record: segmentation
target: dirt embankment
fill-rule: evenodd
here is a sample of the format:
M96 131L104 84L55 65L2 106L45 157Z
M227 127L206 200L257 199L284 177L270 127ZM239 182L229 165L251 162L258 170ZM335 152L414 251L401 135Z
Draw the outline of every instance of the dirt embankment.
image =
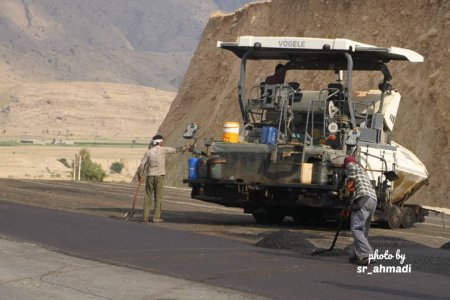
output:
M346 38L379 46L394 46L407 48L417 51L425 57L425 62L420 64L397 62L389 64L394 86L403 96L394 133L394 140L412 150L426 165L430 173L430 184L419 191L410 201L435 206L450 206L448 198L450 175L449 169L450 151L448 135L450 131L450 116L447 109L450 90L448 80L450 73L450 48L448 44L450 37L450 1L428 0L368 1L363 0L331 1L303 0L275 0L271 2L254 4L229 15L218 15L211 18L203 33L200 43L177 96L165 120L159 130L168 137L168 144L180 144L180 137L186 124L196 121L201 127L200 138L220 138L221 127L224 121L240 120L236 88L239 72L239 61L232 53L216 48L216 41L235 41L238 36L247 35L296 36L334 38ZM185 174L186 164L177 157L169 162L169 180L176 184ZM274 63L253 71L254 79L272 72ZM311 83L315 79L303 79Z
M141 86L107 83L72 82L68 83L53 82L48 83L22 84L3 89L0 86L0 140L14 140L26 138L37 138L50 141L54 138L66 140L129 140L146 140L155 133L163 120L176 93Z

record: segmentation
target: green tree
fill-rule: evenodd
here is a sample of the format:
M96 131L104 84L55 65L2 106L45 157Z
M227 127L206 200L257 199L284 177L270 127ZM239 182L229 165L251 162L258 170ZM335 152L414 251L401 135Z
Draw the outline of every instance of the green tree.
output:
M105 172L99 164L92 162L89 151L86 149L81 149L79 153L79 154L81 158L81 170L80 174L81 180L88 181L96 181L101 182L105 178L106 174Z
M124 167L124 166L123 162L119 161L121 162L113 162L111 166L110 165L110 170L111 172L120 174L122 170Z

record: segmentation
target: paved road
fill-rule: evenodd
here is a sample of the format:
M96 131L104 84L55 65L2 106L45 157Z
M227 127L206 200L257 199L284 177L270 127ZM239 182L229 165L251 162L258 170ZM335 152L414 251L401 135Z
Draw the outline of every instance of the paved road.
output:
M280 230L279 229L312 234L322 238L314 238L314 244L320 247L324 247L329 244L334 235L336 224L331 224L317 228L317 225L311 226L300 226L288 217L283 224L276 226L265 226L256 224L251 216L243 214L241 209L229 208L199 201L190 198L190 189L166 188L163 200L163 216L167 222L158 226L167 228L200 233L228 238L254 244L264 236ZM130 206L135 189L135 186L123 183L101 183L58 181L24 180L0 179L0 198L13 202L43 207L55 208L70 211L119 219L123 216ZM404 239L431 247L438 248L450 240L450 216L435 215L432 213L425 223L421 223L410 229L386 230L375 226L370 233L372 237L385 237ZM353 241L345 230L338 240L337 248L344 248ZM139 211L133 220L138 222L142 217L141 211L143 195L141 188L137 205Z
M74 257L47 250L32 243L17 242L0 237L0 298L10 300L46 300L50 299L67 300L112 300L153 299L208 300L212 299L219 300L260 300L268 299L246 293L190 281L119 266L112 265Z
M449 273L450 253L446 250L426 248L402 248L401 252L406 254L406 263L412 263L412 272L408 274L358 274L356 267L347 263L342 256L314 257L281 250L273 250L255 247L247 243L201 234L148 225L142 223L121 221L113 219L58 210L29 206L1 201L0 206L0 234L21 241L29 241L66 254L112 264L119 265L190 280L206 284L229 288L275 299L296 299L300 298L323 299L335 298L388 299L450 299ZM421 268L420 263L431 257L426 263L436 266L436 269ZM384 264L398 266L398 262L385 260ZM445 268L439 268L443 263Z

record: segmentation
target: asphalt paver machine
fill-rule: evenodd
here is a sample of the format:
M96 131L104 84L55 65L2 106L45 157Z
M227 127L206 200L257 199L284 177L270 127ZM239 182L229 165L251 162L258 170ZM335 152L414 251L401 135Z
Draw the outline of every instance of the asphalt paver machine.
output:
M407 200L428 181L428 173L422 162L410 151L391 140L401 99L400 93L394 89L391 82L392 77L387 65L391 61L423 62L423 57L414 51L397 47L383 48L344 39L329 39L294 37L272 37L242 36L235 42L217 42L218 48L234 53L240 60L240 76L238 84L238 99L241 113L239 142L213 142L207 145L207 150L189 166L194 170L184 182L192 186L192 198L233 207L241 207L260 223L281 222L287 215L299 222L307 222L313 219L338 219L340 210L346 205L349 196L344 189L345 173L342 167L345 156L353 154L368 173L377 192L378 206L373 220L387 225L391 228L410 227L416 222L423 222L426 211L418 205L406 204ZM305 89L300 82L294 81L271 84L264 82L249 85L256 80L246 78L249 60L253 64L282 63L287 78L295 78L295 74L307 72L308 76L313 76L317 73L332 73L332 81L323 83L319 88ZM381 78L374 87L356 91L352 88L355 75L377 73Z

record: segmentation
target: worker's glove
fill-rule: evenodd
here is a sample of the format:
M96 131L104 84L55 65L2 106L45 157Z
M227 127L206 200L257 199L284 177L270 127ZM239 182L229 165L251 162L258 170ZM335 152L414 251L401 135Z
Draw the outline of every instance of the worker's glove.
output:
M138 183L142 183L143 181L143 177L138 174L137 175Z
M186 152L188 148L184 146L185 147L180 147L182 146L178 147L177 146L176 151L178 153L180 152L185 153Z
M186 153L186 152L190 151L190 148L185 146L180 148L176 151L179 152Z
M350 181L347 181L346 187L349 193L351 194L355 192L355 186L353 181L352 180L348 180Z
M343 209L340 213L340 217L343 219L345 219L349 217L350 215L350 210L348 209Z

